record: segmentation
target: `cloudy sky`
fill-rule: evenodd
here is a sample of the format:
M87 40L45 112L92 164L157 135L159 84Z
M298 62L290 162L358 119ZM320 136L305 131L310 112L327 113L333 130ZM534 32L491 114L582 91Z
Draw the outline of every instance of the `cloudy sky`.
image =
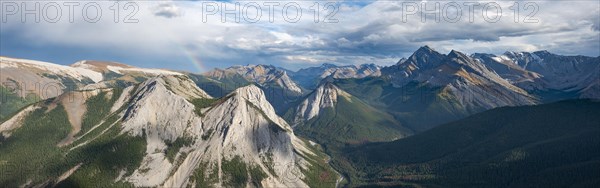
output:
M526 51L547 50L556 54L600 56L600 2L595 0L577 1L516 1L475 2L457 1L426 2L376 1L363 2L355 1L337 1L329 3L322 1L230 1L222 2L200 1L120 1L116 6L114 1L83 2L67 1L40 1L37 14L25 10L35 9L35 2L29 2L1 0L0 55L46 61L62 64L70 64L76 61L86 59L115 61L141 67L174 69L192 72L202 72L217 67L245 64L271 64L292 70L324 63L332 63L340 65L370 63L389 65L410 54L420 46L428 45L445 54L453 49L467 53L481 52L498 54L508 51Z

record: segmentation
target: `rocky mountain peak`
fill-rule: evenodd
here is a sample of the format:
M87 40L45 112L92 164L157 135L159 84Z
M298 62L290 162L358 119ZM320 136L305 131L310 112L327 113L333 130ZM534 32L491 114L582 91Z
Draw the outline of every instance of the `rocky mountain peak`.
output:
M450 58L460 58L464 59L468 58L468 56L461 52L455 50L451 50L447 56Z
M155 133L162 140L174 140L183 135L184 132L189 132L194 127L190 127L190 123L199 123L200 119L194 114L195 108L193 104L188 101L199 98L204 98L208 99L212 98L202 90L195 85L190 79L184 76L161 75L145 81L139 85L131 98L123 118L123 122L124 132L129 132L134 135L141 135L145 130L145 133L151 135Z
M348 93L340 89L331 82L324 82L317 88L300 104L296 110L296 116L294 119L295 124L303 121L308 120L320 114L320 111L326 108L331 107L335 108L339 96L345 97L349 100L351 100L351 95Z
M425 46L421 46L416 52L417 53L429 53L436 52L435 50L427 45L423 45Z
M283 130L293 132L291 127L281 118L275 113L275 110L272 105L268 102L262 89L252 84L247 86L241 87L237 89L233 92L222 99L224 101L219 105L215 106L208 114L221 110L228 111L234 110L233 111L243 110L244 111L248 110L259 113L260 118L269 122L274 126L277 126ZM239 118L236 116L245 116L244 114L248 112L236 112L231 114L235 120ZM238 119L241 121L249 121L247 124L255 120L244 120ZM214 116L215 120L218 120L218 116Z
M296 138L291 127L280 117L276 114L274 109L267 100L262 89L255 85L250 85L238 88L224 97L203 108L199 113L197 103L192 104L186 97L192 94L171 91L179 91L174 84L186 84L185 77L169 76L159 76L143 83L134 96L123 123L124 131L134 135L146 135L148 144L145 157L140 168L127 178L137 186L155 186L178 187L185 186L194 170L201 170L208 174L215 174L219 180L210 184L222 186L229 185L229 179L233 172L224 169L218 170L227 161L238 160L246 165L247 170L253 169L264 173L264 181L254 183L267 187L271 186L280 187L306 187L305 182L301 181L303 174L298 174L298 181L288 181L283 178L284 173L291 168L295 170L307 169L310 164L304 159L303 155L315 155L300 139ZM182 149L186 155L181 154L180 164L169 162L161 151L168 150L169 144L179 139L191 139L190 145ZM278 166L272 164L291 164ZM250 174L255 179L257 174Z
M337 65L329 63L324 63L319 67L326 68L330 68L339 67Z
M536 51L532 53L535 54L541 57L546 56L553 55L555 55L546 50L542 50L540 51Z
M442 54L427 46L423 46L413 53L407 60L405 64L407 63L411 63L418 67L422 68L426 68L430 67L435 66L443 59L446 57Z

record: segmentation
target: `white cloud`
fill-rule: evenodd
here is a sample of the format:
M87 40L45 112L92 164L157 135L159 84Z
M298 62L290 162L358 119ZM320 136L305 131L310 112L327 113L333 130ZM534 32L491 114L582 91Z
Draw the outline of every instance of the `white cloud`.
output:
M154 15L169 18L178 17L182 15L182 12L179 7L171 3L162 3L164 4L159 4L159 5L153 8L153 11Z
M402 2L390 1L377 1L364 6L357 5L352 2L340 4L340 10L334 15L339 23L323 23L322 19L327 14L321 9L319 23L314 23L314 9L310 8L316 2L300 1L296 2L302 7L303 17L296 23L287 23L281 14L283 5L290 1L282 2L276 10L273 24L268 20L269 10L260 2L256 2L263 7L260 21L252 24L243 20L239 24L229 17L227 22L223 23L219 14L206 16L208 20L203 23L202 4L207 1L136 1L139 10L134 17L139 23L123 23L122 19L127 12L123 12L119 23L114 23L109 8L114 2L100 1L104 11L102 20L97 23L85 23L79 14L74 23L69 23L67 19L63 19L58 23L21 23L19 17L8 17L10 22L2 24L1 30L3 37L14 38L33 45L58 46L66 46L95 49L112 54L155 57L177 57L191 53L201 58L210 66L218 66L247 63L264 63L296 66L304 62L315 63L334 62L340 64L372 63L393 64L402 56L407 56L420 46L429 45L441 51L455 49L469 53L476 52L501 53L506 50L525 51L546 49L556 53L593 55L597 57L600 40L600 23L598 2L580 1L576 2L558 1L547 2L535 1L539 9L534 18L539 19L539 23L514 23L514 13L509 8L514 2L500 2L503 11L501 20L495 23L487 23L482 17L481 9L477 9L474 23L469 22L467 12L463 8L463 19L455 24L443 20L438 24L429 18L424 24L418 14L408 18L406 23L402 21ZM252 17L256 16L256 12L250 11L247 16ZM521 21L527 12L521 9ZM242 6L249 1L238 1ZM322 8L324 2L319 1ZM442 5L448 1L441 1Z

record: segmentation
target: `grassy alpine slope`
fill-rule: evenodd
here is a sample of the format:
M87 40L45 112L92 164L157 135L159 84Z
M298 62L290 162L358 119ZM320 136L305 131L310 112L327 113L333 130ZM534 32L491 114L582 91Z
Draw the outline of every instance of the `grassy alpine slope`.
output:
M390 115L376 109L363 102L355 97L338 96L337 104L333 107L324 108L321 114L299 125L295 128L297 134L308 137L322 144L330 146L339 146L361 144L371 142L390 141L409 135L411 131L405 128Z
M434 86L424 83L411 82L401 87L395 87L388 79L379 77L368 77L360 79L341 79L335 80L335 84L344 90L358 98L362 99L377 109L382 109L391 114L406 127L410 128L416 132L420 132L434 127L438 125L463 118L474 112L482 111L484 109L466 109L459 104L455 97L442 87Z

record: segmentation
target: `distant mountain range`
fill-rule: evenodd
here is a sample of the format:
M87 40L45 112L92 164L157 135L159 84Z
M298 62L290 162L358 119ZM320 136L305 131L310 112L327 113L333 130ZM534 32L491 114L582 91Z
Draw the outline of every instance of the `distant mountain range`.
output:
M375 76L380 76L382 67L374 64L351 65L343 66L337 66L333 64L329 64L325 63L318 67L314 67L304 68L292 73L292 78L301 85L306 88L313 89L324 79L329 77L337 79L354 78L361 78Z
M251 83L255 83L265 91L267 99L275 106L275 110L280 113L286 110L290 107L288 102L291 100L295 100L302 96L302 95L305 90L290 78L287 73L288 71L274 66L262 65L248 65L246 66L235 66L224 69L218 69L202 74L204 78L197 82L202 87L203 85L210 86L217 86L216 89L210 89L210 90L223 93L223 89L227 91ZM216 96L221 96L217 94Z
M544 51L532 52L507 52L501 55L484 54L478 53L467 55L457 51L444 55L427 46L423 46L407 58L403 58L395 65L383 67L372 64L341 66L329 64L292 71L270 65L257 65L235 66L224 69L218 69L200 74L154 69L145 69L112 62L82 61L69 66L63 66L42 62L2 57L2 67L5 73L1 77L4 86L0 88L8 98L22 98L26 100L7 100L3 103L10 107L2 110L0 119L4 119L17 110L34 101L54 97L65 91L84 88L121 87L138 83L157 75L188 75L196 84L210 95L216 97L222 97L240 87L253 83L263 90L267 99L274 107L277 113L283 116L291 110L296 110L312 91L324 82L330 82L340 90L356 97L374 109L379 109L395 118L398 123L416 132L426 130L437 125L462 118L475 113L498 107L536 104L560 100L578 98L599 98L600 88L599 74L600 70L600 57L572 56L561 56ZM314 116L307 116L306 122ZM288 120L298 122L297 118Z
M432 155L439 156L451 153L470 157L461 150L471 148L474 152L486 154L480 161L494 161L501 151L488 155L481 151L504 142L492 133L498 129L480 132L494 126L483 122L492 121L519 127L536 126L525 133L535 135L545 121L539 111L566 114L569 118L577 115L558 109L561 105L574 107L581 104L587 109L595 109L593 100L600 99L600 57L562 56L543 51L533 52L507 52L501 55L476 53L469 55L456 51L442 54L424 45L408 57L386 67L370 64L343 66L329 64L292 71L270 65L239 65L200 74L167 70L140 68L114 62L80 61L69 66L0 56L0 123L0 164L7 163L25 164L12 175L0 177L2 187L31 186L156 186L179 187L185 186L268 187L333 187L342 183L353 185L403 185L412 183L442 185L452 180L434 178L450 172L470 173L486 171L479 166L473 166L473 170L458 171L450 166L424 173L405 173L423 168L430 168L436 158L400 158L396 161L371 155L391 150L423 152L418 149L425 142L411 142L416 139L432 139L428 135L454 140L471 139L469 143L482 145L457 145L453 151L435 150ZM511 121L500 121L500 117L510 119L513 111L526 111L528 116L519 118L531 124L524 125ZM502 184L527 185L518 182L484 179L485 183L467 186ZM529 143L563 137L555 135L517 144L510 147L524 147ZM557 101L591 99L584 102L545 104ZM469 125L468 136L457 130L462 125ZM557 124L552 131L565 129L565 124ZM507 138L521 134L506 130ZM461 183L469 180L449 175ZM365 161L377 162L375 166L365 165ZM26 173L40 174L33 176L19 176ZM380 146L369 143L388 142ZM452 163L456 158L443 159ZM294 180L287 179L292 171Z
M586 98L600 98L600 57L572 56L561 56L544 51L532 52L509 52L499 55L476 53L470 56L454 50L447 54L442 54L427 46L423 46L407 58L400 59L396 65L383 67L372 64L341 66L329 64L292 71L270 65L257 65L235 66L199 74L156 69L145 69L112 62L82 61L69 66L64 66L43 62L2 57L2 67L4 74L0 75L3 85L0 89L7 99L3 103L6 107L0 113L0 120L5 119L27 104L40 100L55 97L66 91L73 90L131 86L158 75L187 75L199 87L214 97L223 97L240 87L253 83L263 90L267 99L273 106L277 114L301 126L316 116L302 111L302 105L307 105L315 93L323 83L331 83L341 93L346 93L356 98L367 108L376 109L387 116L391 115L396 128L405 130L391 138L398 138L402 135L423 131L443 123L460 119L472 114L503 106L531 105L567 99ZM360 138L356 138L353 142L359 142ZM330 101L336 103L336 98Z

